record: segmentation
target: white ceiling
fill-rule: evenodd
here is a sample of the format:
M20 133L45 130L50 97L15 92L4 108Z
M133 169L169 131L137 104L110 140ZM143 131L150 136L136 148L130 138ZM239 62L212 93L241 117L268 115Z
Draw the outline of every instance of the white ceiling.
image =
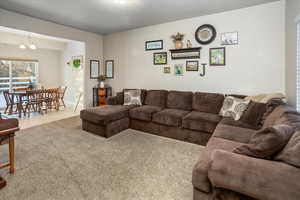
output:
M61 24L100 34L107 34L145 26L168 22L186 18L205 15L237 9L256 5L271 2L279 0L0 0L0 7L4 9L20 13L26 15Z

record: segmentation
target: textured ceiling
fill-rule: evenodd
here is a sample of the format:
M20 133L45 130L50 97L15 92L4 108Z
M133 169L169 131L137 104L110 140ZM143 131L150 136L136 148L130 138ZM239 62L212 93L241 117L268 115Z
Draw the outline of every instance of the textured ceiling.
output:
M57 23L100 34L107 34L136 28L151 25L187 18L215 13L242 8L279 0L0 0L0 8L20 13L26 15Z

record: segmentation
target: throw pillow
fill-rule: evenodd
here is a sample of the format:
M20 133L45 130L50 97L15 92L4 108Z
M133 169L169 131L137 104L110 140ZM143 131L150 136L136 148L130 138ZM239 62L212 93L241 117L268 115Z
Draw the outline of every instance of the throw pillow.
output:
M262 103L259 103L252 101L251 100L247 108L244 112L243 115L240 120L242 122L250 125L254 128L257 129L261 128L262 124L261 122L263 116L266 111L266 104Z
M282 124L278 125L276 125L272 127L266 128L256 132L251 138L248 144L245 144L241 146L234 149L233 152L236 153L253 157L260 158L270 159L272 156L282 150L288 142L294 132L295 128L288 125Z
M220 115L224 117L230 117L234 119L235 120L239 120L243 114L243 113L247 108L250 101L251 100L246 100L238 98L233 97L231 96L227 96L224 100L223 105L220 112Z
M300 166L300 131L296 131L291 138L288 143L280 153L276 155L275 160L282 161L291 165L295 166L299 168Z
M142 105L141 100L141 90L139 89L133 89L131 90L124 90L124 105Z

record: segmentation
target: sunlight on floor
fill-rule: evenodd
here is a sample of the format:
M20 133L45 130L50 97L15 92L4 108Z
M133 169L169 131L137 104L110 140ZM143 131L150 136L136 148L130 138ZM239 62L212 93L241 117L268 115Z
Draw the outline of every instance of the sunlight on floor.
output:
M25 117L19 118L17 117L19 116L15 115L8 116L8 118L18 118L19 120L19 125L21 129L26 129L31 127L40 125L55 121L71 117L75 116L79 116L81 108L78 108L74 113L74 109L70 107L68 108L57 111L53 110L54 111L48 111L48 113L46 114L32 113L30 117Z

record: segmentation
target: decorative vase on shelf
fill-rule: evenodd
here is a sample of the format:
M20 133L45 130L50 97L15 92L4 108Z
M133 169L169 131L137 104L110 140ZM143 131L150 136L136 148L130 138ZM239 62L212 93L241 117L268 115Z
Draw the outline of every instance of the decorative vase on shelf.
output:
M175 48L178 49L182 49L184 45L183 42L178 40L179 41L175 41Z
M105 86L103 81L101 81L100 84L100 88L104 88Z

